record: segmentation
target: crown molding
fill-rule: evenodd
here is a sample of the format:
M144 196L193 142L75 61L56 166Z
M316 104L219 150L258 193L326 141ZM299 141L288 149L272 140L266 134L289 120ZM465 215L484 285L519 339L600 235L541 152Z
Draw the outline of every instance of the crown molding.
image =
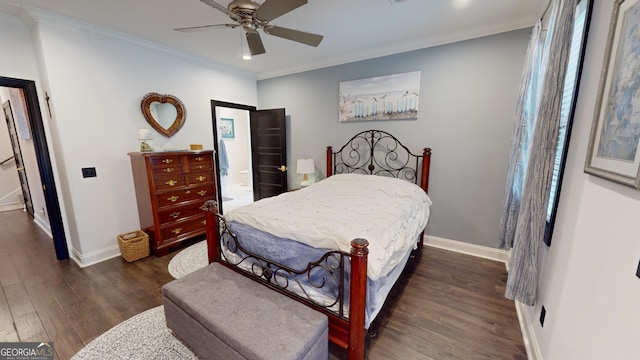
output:
M257 80L262 80L330 67L392 55L444 45L498 34L511 31L532 27L539 18L532 17L511 23L507 25L498 27L490 26L483 29L448 34L444 36L426 38L415 41L410 41L388 46L382 46L370 51L359 52L357 55L337 56L321 59L317 62L300 67L294 68L290 68L284 71L264 72L257 74Z
M28 32L29 30L28 29L21 21L16 15L9 14L2 12L0 12L0 26L17 30Z
M179 58L186 61L227 73L232 73L237 76L253 79L255 79L255 74L220 63L212 61L200 56L136 37L113 30L89 23L57 13L33 7L23 7L20 17L24 25L31 29L38 24L45 24L65 28L74 31L81 31L89 34L93 37L107 41L111 41L141 49L150 50Z

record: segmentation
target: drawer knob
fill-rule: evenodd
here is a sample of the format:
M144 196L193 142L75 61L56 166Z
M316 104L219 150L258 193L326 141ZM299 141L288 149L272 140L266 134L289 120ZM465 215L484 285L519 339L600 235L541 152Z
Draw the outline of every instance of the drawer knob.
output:
M203 190L201 191L200 191L197 193L201 196L205 196L207 193L207 191Z
M170 217L174 218L175 219L179 217L180 213L181 212L175 212L171 214L170 213Z
M181 234L180 233L182 229L183 228L175 228L175 229L171 231L173 233L177 235L177 234Z
M195 179L201 182L205 180L207 177L203 176L199 176Z
M170 180L165 183L166 184L169 186L173 186L178 183L177 182L176 180Z
M163 158L162 163L168 164L173 162L173 159L164 159Z
M201 156L199 156L194 159L197 161L203 161L205 158Z
M199 208L203 211L207 211L208 209L206 205L203 205Z
M187 190L186 189L185 194L190 194L191 192L191 190Z
M173 202L177 201L179 197L177 196L172 196L166 199L170 201Z
M206 167L203 165L197 165L196 168L198 169L202 169Z
M162 171L169 173L173 172L174 170L174 168L166 168Z
M204 221L200 222L204 225L206 225L206 220L202 220Z

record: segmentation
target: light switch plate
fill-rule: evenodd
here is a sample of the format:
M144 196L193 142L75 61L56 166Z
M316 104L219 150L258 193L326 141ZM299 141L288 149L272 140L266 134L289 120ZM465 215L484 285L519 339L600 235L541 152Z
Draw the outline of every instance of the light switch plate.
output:
M88 168L82 168L82 172L83 178L94 177L96 177L97 176L95 167L92 167Z

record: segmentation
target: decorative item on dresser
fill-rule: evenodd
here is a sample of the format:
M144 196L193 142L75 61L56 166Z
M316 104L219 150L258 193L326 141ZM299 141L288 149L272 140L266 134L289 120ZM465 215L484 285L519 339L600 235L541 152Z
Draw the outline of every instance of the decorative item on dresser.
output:
M206 219L202 206L205 200L215 200L216 192L215 177L212 158L213 150L205 151L137 152L129 153L134 179L141 228L149 235L150 245L155 255L159 256L166 255L172 247L178 246L181 242L205 234Z

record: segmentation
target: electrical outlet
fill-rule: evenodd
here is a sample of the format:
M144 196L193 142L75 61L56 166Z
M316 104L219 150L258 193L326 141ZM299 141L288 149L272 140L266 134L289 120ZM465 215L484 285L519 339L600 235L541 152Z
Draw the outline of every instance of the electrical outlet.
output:
M95 167L92 167L88 168L82 168L82 172L83 178L94 177L96 177L97 176Z
M541 328L542 326L543 328L546 315L546 310L544 306L542 306L541 309L540 318L540 320Z

